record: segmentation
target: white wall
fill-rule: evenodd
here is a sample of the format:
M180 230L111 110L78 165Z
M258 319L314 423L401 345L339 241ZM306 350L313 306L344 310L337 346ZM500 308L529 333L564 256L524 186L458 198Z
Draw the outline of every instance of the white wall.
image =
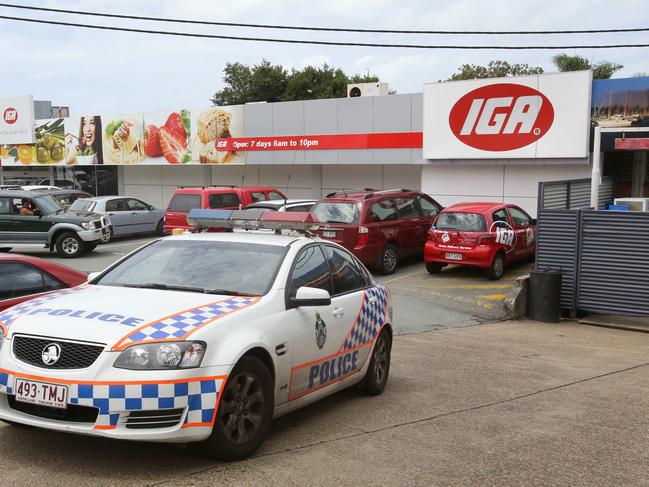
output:
M149 203L159 207L165 207L178 186L235 185L259 185L276 187L292 198L318 198L335 190L369 187L380 189L400 188L419 189L421 184L421 165L307 165L298 164L292 165L186 166L121 166L120 191L125 195L140 198Z
M536 165L494 164L431 163L422 167L421 188L445 207L455 203L474 201L491 201L517 204L533 216L536 216L538 188L538 183L542 181L589 178L591 173L591 166L587 164L540 164Z

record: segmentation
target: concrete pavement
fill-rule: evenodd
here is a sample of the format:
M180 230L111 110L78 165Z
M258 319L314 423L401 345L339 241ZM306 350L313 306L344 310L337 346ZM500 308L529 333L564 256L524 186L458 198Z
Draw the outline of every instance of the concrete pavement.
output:
M390 384L383 395L369 399L350 389L274 422L270 436L254 458L241 462L226 464L195 456L188 451L169 446L115 442L1 425L0 430L0 483L19 485L248 485L589 485L649 485L649 415L649 334L585 326L566 322L554 325L520 321L500 323L395 337Z

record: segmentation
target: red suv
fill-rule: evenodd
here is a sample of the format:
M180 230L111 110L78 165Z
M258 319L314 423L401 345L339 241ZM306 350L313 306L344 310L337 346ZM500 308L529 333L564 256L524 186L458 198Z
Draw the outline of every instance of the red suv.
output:
M334 241L342 245L352 252L367 266L376 267L381 273L390 274L396 270L401 257L419 255L423 254L427 231L442 208L435 200L420 192L403 189L381 191L366 189L333 193L316 203L311 210L320 222L326 223L318 231L322 238Z
M428 234L424 258L428 272L438 273L449 264L462 264L486 269L487 276L491 279L496 280L502 277L506 263L530 257L535 254L535 244L537 232L536 221L518 206L500 203L460 203L447 208L440 213Z
M250 204L261 201L285 199L286 197L282 192L274 188L268 187L207 186L203 187L180 188L176 190L165 212L165 223L164 228L167 233L171 232L174 228L193 229L187 222L186 217L191 209L244 209Z

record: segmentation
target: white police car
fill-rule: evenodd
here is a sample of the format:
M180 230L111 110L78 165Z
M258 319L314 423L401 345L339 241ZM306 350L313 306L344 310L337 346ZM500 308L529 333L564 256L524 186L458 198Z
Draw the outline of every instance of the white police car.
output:
M242 458L253 453L266 434L272 419L358 382L368 394L381 394L388 378L392 337L392 310L387 292L352 254L336 244L303 236L224 232L187 234L159 239L136 250L83 285L34 299L0 313L0 325L5 336L0 342L0 420L56 430L122 439L168 442L200 442L207 451L220 458ZM194 210L190 216L197 224L251 228L246 211ZM254 216L252 227L277 229L299 226L298 220L308 214L270 212Z

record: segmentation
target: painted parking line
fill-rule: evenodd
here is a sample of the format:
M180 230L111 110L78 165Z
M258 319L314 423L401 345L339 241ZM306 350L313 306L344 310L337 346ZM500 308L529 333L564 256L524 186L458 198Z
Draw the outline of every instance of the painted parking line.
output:
M422 276L426 274L425 272L417 271L405 275L390 279L382 281L385 284L398 281L417 275L422 275Z
M102 244L102 245L98 247L98 250L118 248L121 247L142 245L151 241L151 239L147 239L145 240L140 240L127 242L116 244Z
M492 289L510 289L514 286L510 284L436 284L422 285L416 284L404 283L405 286L417 288L428 289L443 289L474 290L479 290L483 289L487 290Z
M478 295L478 299L479 298L496 301L501 301L505 300L508 295L509 294L502 293L500 294L482 295Z
M473 306L477 306L489 310L493 309L497 303L492 301L473 298L464 296L449 294L444 293L436 291L430 291L431 295L436 297L461 303Z

